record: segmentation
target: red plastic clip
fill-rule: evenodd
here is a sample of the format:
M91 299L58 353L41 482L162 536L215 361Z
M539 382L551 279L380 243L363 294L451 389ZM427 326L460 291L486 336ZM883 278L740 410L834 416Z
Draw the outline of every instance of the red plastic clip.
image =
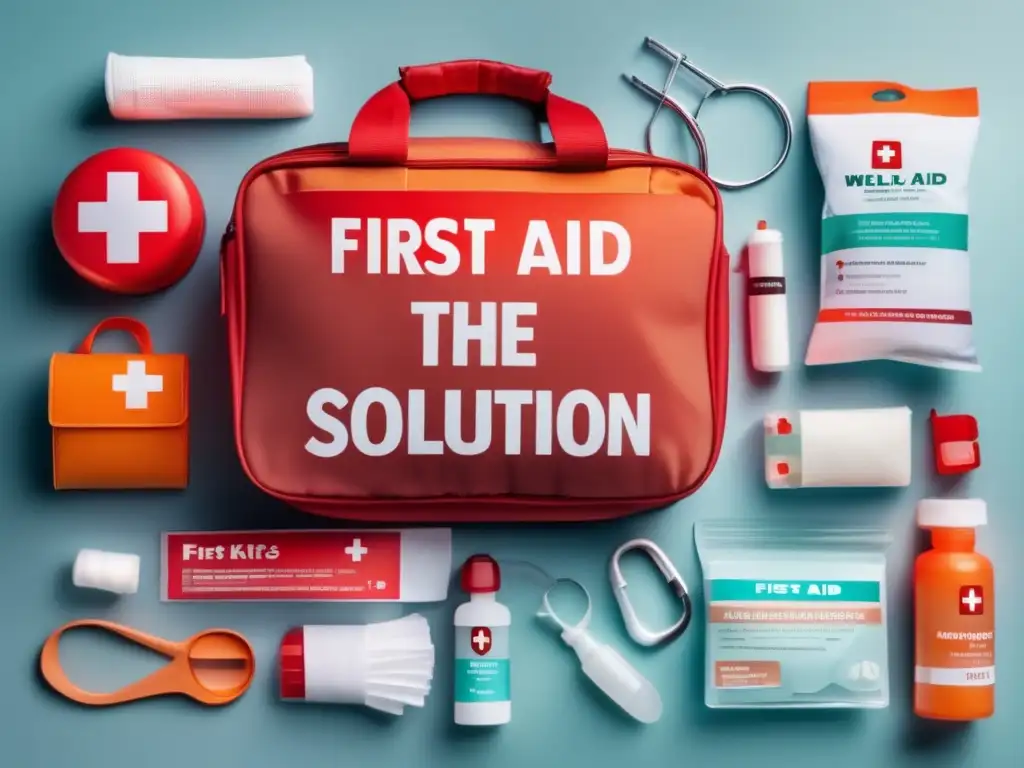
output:
M976 419L969 415L940 415L932 408L930 416L936 472L941 475L963 474L981 466L980 448L978 442L979 432Z

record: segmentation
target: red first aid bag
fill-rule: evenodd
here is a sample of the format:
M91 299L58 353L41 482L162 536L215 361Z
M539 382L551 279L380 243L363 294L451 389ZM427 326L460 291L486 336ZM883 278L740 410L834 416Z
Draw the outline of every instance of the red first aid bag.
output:
M728 339L728 256L722 243L722 204L716 188L704 174L685 164L635 151L609 150L601 123L588 108L550 93L550 74L486 60L402 68L399 81L378 92L358 111L347 142L295 149L260 162L242 180L222 249L222 301L228 324L236 440L243 468L260 489L305 511L341 518L387 522L583 521L614 517L669 504L695 491L709 475L719 454L726 410ZM409 139L411 103L451 94L495 94L527 102L550 127L552 144L496 139Z

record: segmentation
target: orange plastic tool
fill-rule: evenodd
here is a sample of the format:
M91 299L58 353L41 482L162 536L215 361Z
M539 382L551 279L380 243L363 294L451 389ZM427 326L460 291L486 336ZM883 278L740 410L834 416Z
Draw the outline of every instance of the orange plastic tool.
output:
M91 706L108 706L151 697L173 694L185 695L203 704L216 706L230 703L245 693L251 683L255 669L255 654L249 642L241 635L230 630L220 629L205 630L181 642L168 641L113 622L101 620L81 620L68 623L52 633L42 648L40 666L43 677L53 689L72 701ZM168 657L172 661L150 675L111 693L96 693L83 690L72 683L62 668L59 658L59 642L64 632L81 627L99 628L115 633Z

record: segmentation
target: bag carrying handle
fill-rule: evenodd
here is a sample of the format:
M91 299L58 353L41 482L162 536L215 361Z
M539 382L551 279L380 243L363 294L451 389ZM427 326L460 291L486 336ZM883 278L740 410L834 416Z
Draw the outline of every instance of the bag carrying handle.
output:
M96 338L102 333L109 331L123 331L131 335L137 344L141 354L148 355L153 353L153 347L151 337L148 329L142 322L130 317L113 317L100 321L83 340L75 352L81 354L90 354Z
M559 167L577 170L603 170L608 164L608 142L598 117L587 107L551 93L549 89L552 77L548 72L493 61L472 59L399 68L400 79L374 94L363 106L354 119L348 144L349 157L356 163L402 165L408 160L411 108L413 102L444 96L472 94L502 96L527 102L542 112L550 128Z

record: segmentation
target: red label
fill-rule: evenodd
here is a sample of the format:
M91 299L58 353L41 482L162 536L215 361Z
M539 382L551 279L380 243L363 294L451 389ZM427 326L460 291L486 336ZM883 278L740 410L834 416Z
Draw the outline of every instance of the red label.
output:
M397 532L298 531L166 533L164 559L165 600L387 600L400 598L401 554L401 534Z
M470 643L472 648L476 654L482 656L487 655L493 644L493 637L490 627L472 627L470 638Z
M898 141L877 140L872 142L872 169L887 170L896 170L902 168L902 144Z
M247 219L248 296L256 311L246 318L246 397L242 400L243 440L250 471L279 492L353 498L436 497L459 494L602 498L670 496L697 481L713 455L714 427L708 369L708 269L716 247L715 219L703 198L680 195L304 191L287 197L271 217Z
M969 325L973 324L972 312L963 310L929 310L906 308L837 308L819 310L818 322L904 322Z
M982 586L978 585L969 585L967 586L962 586L959 591L959 613L962 615L974 615L979 616L984 614L984 591Z

